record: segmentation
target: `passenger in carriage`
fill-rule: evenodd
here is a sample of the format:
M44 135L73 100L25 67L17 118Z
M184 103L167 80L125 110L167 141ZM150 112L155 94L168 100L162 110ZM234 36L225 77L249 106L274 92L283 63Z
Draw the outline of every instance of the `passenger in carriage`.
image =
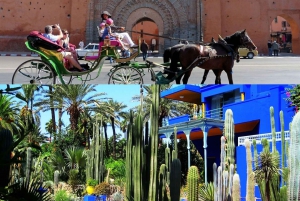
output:
M101 39L99 40L102 41L106 38L110 38L110 40L114 40L118 41L119 45L120 47L121 45L122 50L126 50L128 49L125 45L121 40L122 39L120 39L118 34L112 33L110 25L113 24L113 20L111 19L107 19L106 22L105 27L103 31L102 36L99 35ZM100 28L100 33L98 34L101 34L102 30ZM100 25L101 26L102 22Z
M110 26L112 30L112 32L117 34L122 41L127 44L128 44L129 47L133 48L137 48L138 46L134 44L134 43L131 38L127 32L123 32L125 31L125 27L119 27L115 25L112 23ZM101 15L102 19L102 22L106 23L106 20L111 19L111 15L108 11L104 11ZM118 32L119 29L122 32Z
M60 44L59 43L59 42L63 37L63 33L59 25L57 24L53 25L53 27L59 31L59 35L56 35L52 34L53 30L51 25L47 25L45 28L45 33L42 35L45 37L52 41L52 42ZM84 71L87 69L82 68L78 62L73 56L72 53L64 50L65 51L61 51L62 56L69 61L72 66L73 67L77 68L80 71Z
M64 48L66 52L71 52L73 57L75 58L78 63L78 61L77 54L75 48L76 50L76 46L70 43L69 40L70 40L69 35L69 31L68 33L67 29L64 29L62 30L63 36L60 41L59 44L60 45Z

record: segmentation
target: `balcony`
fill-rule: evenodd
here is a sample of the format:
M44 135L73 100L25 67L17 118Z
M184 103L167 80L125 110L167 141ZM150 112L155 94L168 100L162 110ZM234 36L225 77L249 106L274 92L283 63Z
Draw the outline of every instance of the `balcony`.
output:
M262 134L252 135L248 136L238 137L238 146L243 145L244 145L245 138L246 139L250 139L248 140L252 143L255 139L257 144L261 144L261 140L264 138L268 140L270 143L272 140L272 133L265 133L267 134ZM289 131L284 131L285 139L285 140L289 140L290 138L290 136ZM276 132L276 141L281 141L281 132Z

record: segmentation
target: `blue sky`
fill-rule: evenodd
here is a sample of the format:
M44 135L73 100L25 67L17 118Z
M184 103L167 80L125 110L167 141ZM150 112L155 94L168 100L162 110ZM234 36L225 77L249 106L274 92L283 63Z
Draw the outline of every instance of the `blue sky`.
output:
M101 97L111 98L116 101L121 102L127 106L126 110L128 110L133 107L139 105L140 103L139 101L135 102L132 101L132 97L138 95L140 95L140 85L97 85L96 88L98 93L102 92L106 93L106 95ZM50 112L45 112L41 114L41 127L42 133L45 133L45 123L48 122L51 118ZM63 117L63 121L65 124L69 124L69 117L66 113ZM108 129L108 135L112 135L112 132L110 126ZM5 89L7 85L0 85L0 89ZM15 87L20 85L10 85L10 87ZM117 132L119 133L119 131L117 128Z

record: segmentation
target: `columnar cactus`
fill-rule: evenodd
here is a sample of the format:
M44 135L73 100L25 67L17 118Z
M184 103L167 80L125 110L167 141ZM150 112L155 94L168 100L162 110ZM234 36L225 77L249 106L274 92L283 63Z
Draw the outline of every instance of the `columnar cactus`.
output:
M26 177L27 181L31 181L30 180L32 165L32 153L31 149L32 151L31 147L28 147L27 149L26 168Z
M99 123L97 123L93 125L93 139L91 143L90 150L87 151L86 170L86 177L87 179L92 178L99 181L99 182L103 182L104 180L104 173L105 169L103 152L104 150L103 136L103 132L100 133L100 130ZM101 124L102 126L102 121Z
M214 191L214 201L218 201L218 179L217 166L215 162L213 165L213 175Z
M255 182L254 173L252 167L252 161L251 148L251 144L249 140L250 139L246 139L245 141L246 151L247 169L247 191L246 200L249 201L255 201L254 192Z
M177 127L175 127L174 130L174 150L172 152L172 160L177 158L178 157L178 153L177 138Z
M257 146L255 138L252 142L254 150L254 162L256 168L258 165L258 157Z
M223 200L222 187L222 168L220 165L218 168L218 194L217 198L218 196L218 201L222 201Z
M226 162L231 164L235 164L235 152L234 135L234 123L233 114L231 109L227 109L225 115L225 119L224 134L226 138L226 155L227 159Z
M189 169L187 177L188 195L188 200L191 201L198 201L198 197L199 181L200 178L198 168L195 166L191 166Z
M54 183L57 188L59 181L59 172L57 169L54 173Z
M238 174L234 174L233 179L233 192L232 199L233 197L232 201L240 201L240 179Z
M13 139L11 131L6 129L4 129L0 131L0 173L0 188L3 187L3 188L8 185L10 176L10 167L9 163L11 156L11 151L13 143Z
M171 201L178 201L180 199L180 195L181 179L181 163L179 159L173 159L171 166L170 177L170 193Z
M160 85L159 85L153 84L155 85L151 85L153 94L152 95L152 104L150 117L151 121L150 126L151 124L151 129L150 133L151 139L151 148L150 169L151 167L150 174L149 193L148 199L149 201L156 200L157 196L157 179L158 175L157 170L157 162L158 142L158 136L157 138L158 130L158 122L159 112L160 92Z
M271 105L270 110L270 117L271 123L272 139L272 153L275 153L276 149L276 135L275 126L274 113L274 109Z
M165 164L163 164L160 166L159 179L159 200L162 201L167 200L166 182L167 180L167 169Z
M296 201L300 199L300 147L300 112L298 112L293 119L291 127L290 140L289 161L289 167L290 169L288 187L288 201Z
M167 183L170 184L170 165L171 161L170 154L170 148L166 147L165 150L165 161L167 173Z
M226 140L224 136L222 136L221 139L221 154L220 159L221 161L220 165L222 168L222 170L225 170L225 166L226 160L225 162L226 158L225 143Z

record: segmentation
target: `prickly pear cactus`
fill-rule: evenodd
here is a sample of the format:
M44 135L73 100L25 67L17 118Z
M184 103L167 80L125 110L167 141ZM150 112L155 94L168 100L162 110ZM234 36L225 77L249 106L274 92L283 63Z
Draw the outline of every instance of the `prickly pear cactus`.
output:
M188 200L191 201L198 201L198 197L199 181L200 178L198 168L195 166L191 166L189 169L187 177L188 195Z

